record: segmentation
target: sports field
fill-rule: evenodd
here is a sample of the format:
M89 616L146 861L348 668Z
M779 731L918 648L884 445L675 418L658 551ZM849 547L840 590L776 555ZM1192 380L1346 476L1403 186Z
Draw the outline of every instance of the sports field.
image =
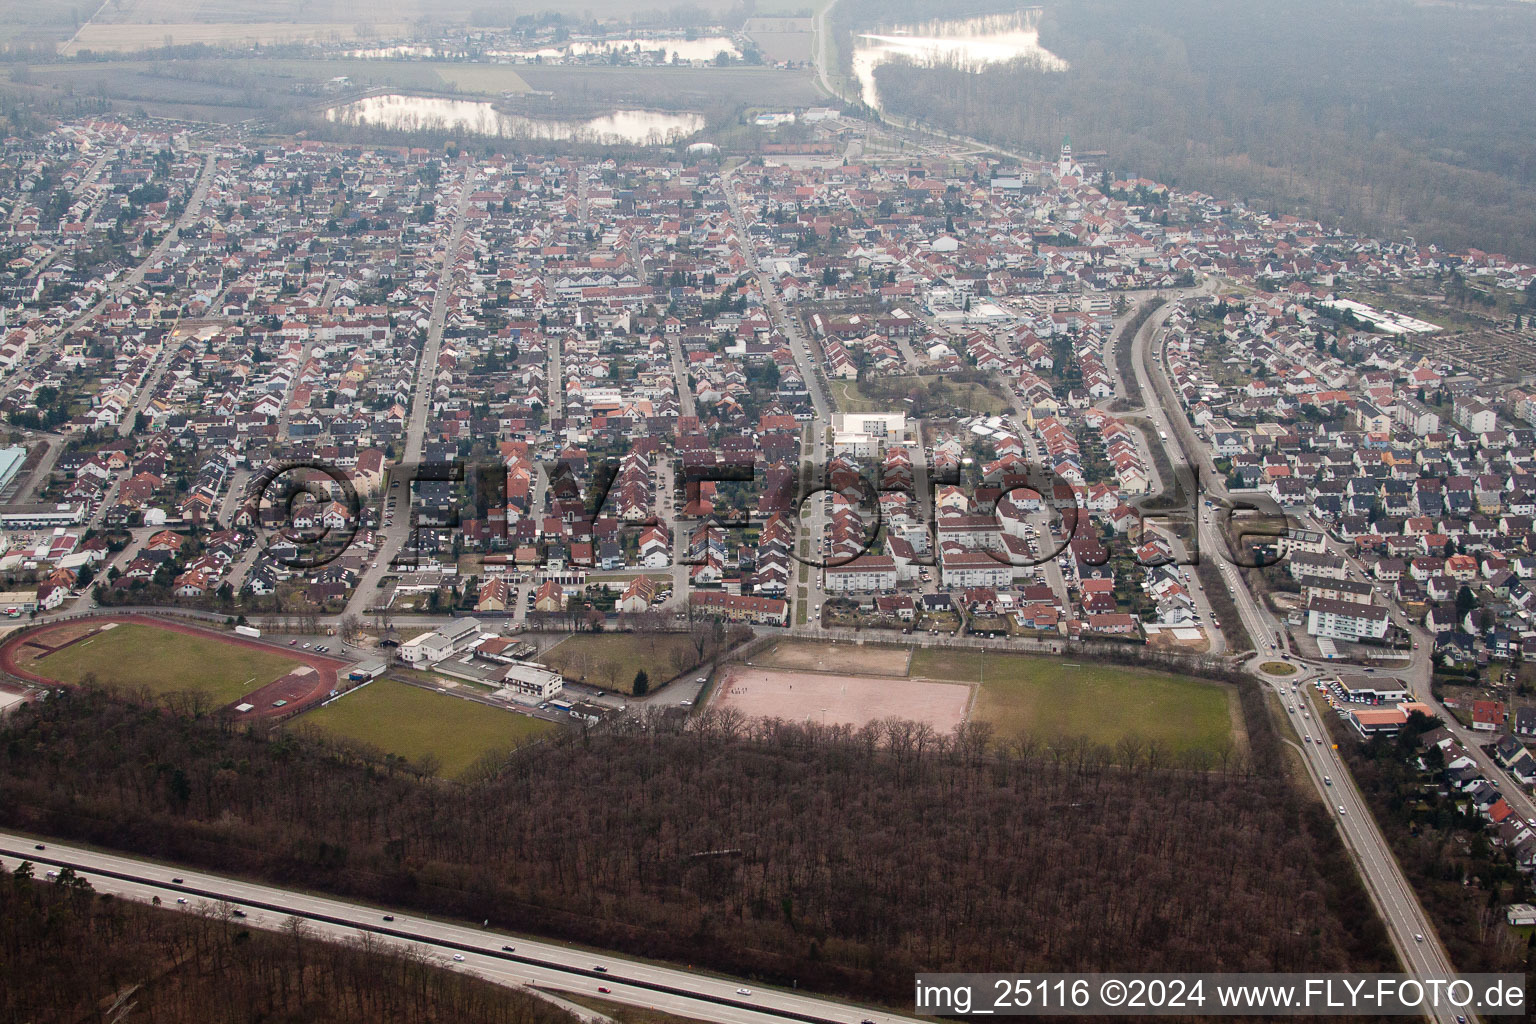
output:
M543 653L538 660L563 674L567 679L623 693L630 693L638 670L645 669L651 691L697 665L697 652L686 633L602 633L571 636Z
M251 645L140 623L109 623L92 634L38 658L31 664L31 670L62 683L78 683L90 675L103 685L128 690L146 690L157 697L188 690L206 695L216 704L226 704L281 677L302 665L297 660Z
M906 676L913 649L896 646L885 646L841 644L786 639L779 641L765 651L752 657L751 664L773 668L844 672L854 669L862 674Z
M964 721L972 690L968 685L911 679L772 670L738 665L730 667L712 699L714 708L733 708L752 718L775 718L857 728L885 719L901 719L927 723L940 734L950 734Z
M316 731L396 755L418 765L430 763L437 775L457 779L487 753L509 751L556 728L548 722L388 679L379 679L327 706L295 718L294 727Z
M1109 746L1129 736L1158 741L1173 750L1203 749L1214 754L1233 745L1233 690L1217 683L1128 667L1063 661L1053 658L986 654L978 652L923 649L913 653L912 676L981 683L972 714L973 720L991 723L999 736L1028 734L1046 740L1083 736Z

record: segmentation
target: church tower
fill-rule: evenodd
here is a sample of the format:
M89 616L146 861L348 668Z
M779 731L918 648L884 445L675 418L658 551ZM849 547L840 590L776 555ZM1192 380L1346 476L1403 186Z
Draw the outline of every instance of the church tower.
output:
M1081 176L1081 170L1074 164L1070 140L1070 136L1066 135L1061 146L1058 165L1058 179L1070 176Z

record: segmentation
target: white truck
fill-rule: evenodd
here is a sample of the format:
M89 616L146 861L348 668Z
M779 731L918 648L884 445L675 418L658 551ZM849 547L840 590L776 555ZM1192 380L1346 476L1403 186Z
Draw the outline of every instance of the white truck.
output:
M234 633L244 636L255 638L259 638L262 634L259 628L246 625L238 625L234 627Z

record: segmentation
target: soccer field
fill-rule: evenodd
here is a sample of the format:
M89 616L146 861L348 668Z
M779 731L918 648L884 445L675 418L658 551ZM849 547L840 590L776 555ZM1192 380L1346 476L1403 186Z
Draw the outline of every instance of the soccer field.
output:
M419 765L431 759L439 776L457 779L487 753L509 751L556 728L549 722L392 680L380 679L337 701L296 718L293 724L391 753Z
M279 678L301 664L283 655L234 642L137 623L120 623L36 660L32 669L64 683L80 683L88 674L104 685L123 690L145 689L157 697L186 690L206 694L216 705L228 703Z
M1129 735L1157 741L1174 750L1201 749L1214 754L1233 744L1232 689L1219 683L1120 666L1067 662L1052 658L986 654L984 663L985 682L980 685L971 720L991 723L1000 738L1027 734L1048 742L1057 738L1084 736L1110 746ZM980 652L923 649L914 654L911 675L936 679L982 682L983 657Z

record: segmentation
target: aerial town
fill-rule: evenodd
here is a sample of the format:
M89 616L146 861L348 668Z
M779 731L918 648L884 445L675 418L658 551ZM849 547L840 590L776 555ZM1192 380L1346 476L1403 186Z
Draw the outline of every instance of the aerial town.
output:
M1324 714L1362 743L1406 729L1416 711L1444 724L1414 739L1436 786L1459 795L1522 872L1536 871L1536 695L1522 665L1536 656L1536 381L1522 355L1536 340L1536 311L1471 315L1444 294L1536 297L1536 266L1480 251L1383 241L1143 178L1118 179L1103 152L1025 159L934 140L914 145L830 106L774 114L803 133L744 157L708 144L642 147L611 158L269 138L152 118L82 117L0 144L0 570L0 610L18 626L58 625L0 658L10 682L46 683L50 660L110 635L86 622L186 621L306 664L255 690L219 696L237 717L280 719L350 707L350 692L392 678L548 723L597 727L643 709L726 702L752 713L772 674L717 686L732 650L775 642L850 651L887 644L970 655L1018 651L1154 665L1244 666L1272 693L1326 795L1343 769ZM775 709L860 726L879 716L785 693ZM602 645L637 634L658 647L643 665ZM964 721L966 697L932 723Z

